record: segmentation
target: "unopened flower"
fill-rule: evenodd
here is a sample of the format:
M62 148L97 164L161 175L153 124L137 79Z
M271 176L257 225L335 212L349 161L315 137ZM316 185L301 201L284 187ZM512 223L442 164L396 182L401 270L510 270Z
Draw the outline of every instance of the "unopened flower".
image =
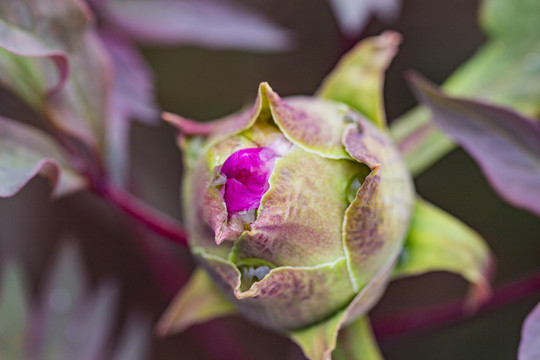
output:
M187 155L184 194L191 249L201 264L242 314L261 325L281 331L302 328L318 322L347 307L354 307L351 312L364 313L380 296L399 253L408 227L413 199L412 183L399 155L386 133L344 104L313 97L296 97L283 100L266 84L262 84L254 107L250 110L214 123L211 135L202 143L193 140L184 144ZM359 294L367 291L366 296L359 300Z

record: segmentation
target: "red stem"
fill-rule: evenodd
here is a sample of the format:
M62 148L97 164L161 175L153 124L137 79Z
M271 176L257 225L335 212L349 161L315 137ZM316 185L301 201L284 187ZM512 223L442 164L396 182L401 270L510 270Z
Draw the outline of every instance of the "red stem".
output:
M473 312L467 310L462 299L455 301L436 305L419 309L409 310L389 316L372 319L373 331L378 339L394 337L406 333L414 333L454 323L480 314L485 313L519 300L536 293L540 292L540 271L538 271L498 287L495 290L492 297L487 301L478 307L477 311Z
M149 229L165 238L182 245L187 246L187 234L180 224L168 216L149 206L132 195L119 188L108 185L102 185L100 186L94 186L94 191L108 200L134 219L145 226Z

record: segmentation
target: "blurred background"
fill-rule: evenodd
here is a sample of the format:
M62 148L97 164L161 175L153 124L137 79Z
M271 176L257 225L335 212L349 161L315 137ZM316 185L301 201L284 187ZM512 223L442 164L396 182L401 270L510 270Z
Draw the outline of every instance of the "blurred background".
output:
M203 121L217 118L235 111L254 100L259 82L266 81L281 95L312 94L340 57L361 39L391 29L402 33L403 41L399 52L387 73L385 88L386 111L391 122L416 104L404 78L405 71L413 69L439 84L485 41L477 23L478 0L403 0L399 14L390 20L371 19L360 35L343 36L327 0L244 1L263 11L281 26L294 32L296 42L291 51L263 53L235 50L212 50L191 46L141 48L153 70L160 109ZM149 359L303 359L300 350L288 340L235 317L219 319L174 336L158 339L152 335L151 326L160 316L176 292L187 280L194 264L186 249L148 232L105 201L85 191L53 202L49 200L49 184L38 176L14 197L0 200L0 261L15 259L21 263L27 292L35 302L41 301L46 291L48 275L62 243L77 243L83 269L88 275L89 290L106 281L115 285L119 305L111 316L115 319L109 345L120 341L123 330L135 315L149 342ZM507 205L492 191L474 162L462 150L456 150L414 180L420 195L459 218L485 237L497 258L496 285L538 269L540 256L540 220L532 215ZM462 322L433 330L379 339L384 359L511 359L516 357L522 321L540 298L540 293L513 304ZM149 126L136 123L132 130L131 151L134 192L148 203L178 219L182 219L179 188L182 173L181 156L175 144L175 131L168 125ZM388 316L401 309L416 308L464 296L468 285L458 276L437 273L393 282L381 302L371 313L374 319ZM0 95L0 108L3 115L25 113L29 119L36 116L16 98L2 91Z

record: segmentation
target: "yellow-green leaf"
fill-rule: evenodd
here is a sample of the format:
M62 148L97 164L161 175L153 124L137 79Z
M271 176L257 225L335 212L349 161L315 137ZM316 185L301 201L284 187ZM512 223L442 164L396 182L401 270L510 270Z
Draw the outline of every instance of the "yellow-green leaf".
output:
M334 70L326 77L317 93L318 96L342 102L356 109L380 127L386 127L386 122L383 99L384 74L395 54L400 41L400 34L388 31L377 37L369 38L361 42L342 58Z
M183 287L160 320L157 326L157 332L161 335L165 335L182 331L192 325L210 320L213 318L224 316L235 313L235 309L232 305L217 288L207 272L199 268L195 271L187 285Z
M319 323L307 328L290 332L289 335L293 341L297 343L309 360L330 360L332 351L336 348L337 334L341 325L343 316L345 311L340 311L329 319L321 323Z
M368 317L364 317L354 321L343 329L339 333L337 346L332 357L333 360L381 360L383 359L376 341L373 335Z
M491 253L481 236L460 221L431 204L418 198L414 211L410 229L401 258L394 270L394 278L417 275L432 271L449 271L460 275L473 284L470 301L474 302L481 301L490 294L490 287L488 277L492 263Z

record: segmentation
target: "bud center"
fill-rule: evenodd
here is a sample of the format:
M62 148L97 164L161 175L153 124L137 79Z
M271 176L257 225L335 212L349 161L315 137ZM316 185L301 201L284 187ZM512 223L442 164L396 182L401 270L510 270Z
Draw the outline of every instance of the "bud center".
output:
M277 155L274 151L268 148L249 148L236 151L224 162L221 169L221 173L226 179L226 183L220 190L226 205L229 214L238 212L247 211L258 208L262 197L269 188L268 181L274 167Z

